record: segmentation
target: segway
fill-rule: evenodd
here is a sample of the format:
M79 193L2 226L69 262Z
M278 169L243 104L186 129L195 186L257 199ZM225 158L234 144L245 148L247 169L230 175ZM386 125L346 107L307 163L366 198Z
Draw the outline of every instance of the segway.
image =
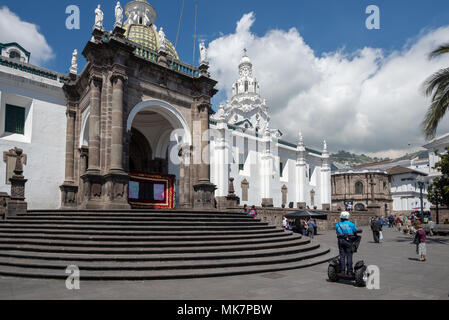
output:
M340 257L332 260L329 265L328 270L328 277L331 282L337 282L340 280L345 280L354 281L357 287L365 287L368 280L367 266L365 265L364 261L357 262L354 268L354 276L350 276L346 274L341 272L340 261Z
M355 264L354 271L354 275L350 276L341 271L341 260L340 256L331 261L328 268L328 277L331 282L337 282L340 280L344 280L355 281L356 287L365 287L368 280L368 276L367 267L364 262L365 261L360 261ZM357 240L353 242L353 251L354 253L358 251L358 247L360 243L361 237L358 236ZM357 233L361 233L363 232L360 228Z

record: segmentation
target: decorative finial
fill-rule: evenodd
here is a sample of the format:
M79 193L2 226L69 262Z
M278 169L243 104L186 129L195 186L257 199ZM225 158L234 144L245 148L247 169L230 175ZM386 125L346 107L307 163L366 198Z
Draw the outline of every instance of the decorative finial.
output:
M322 150L327 151L327 143L325 139L324 142L324 149Z
M101 6L100 3L95 11L95 22L94 29L104 30L103 29L103 25L104 15L102 9L101 11Z
M75 76L78 72L78 66L77 61L78 53L76 49L73 51L71 64L70 71L71 74L75 74Z
M304 145L304 142L302 132L299 132L299 145L302 146Z
M243 51L244 51L244 57L247 57L247 50L245 47Z

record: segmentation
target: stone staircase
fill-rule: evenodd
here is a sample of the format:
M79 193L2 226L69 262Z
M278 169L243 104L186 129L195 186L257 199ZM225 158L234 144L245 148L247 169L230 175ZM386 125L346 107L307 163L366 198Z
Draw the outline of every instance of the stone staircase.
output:
M65 272L68 265L76 265L80 270L82 280L149 280L228 276L257 273L263 273L302 268L326 262L338 255L335 251L307 238L280 229L241 214L213 212L179 211L31 211L26 214L0 221L0 276L54 279L65 279L69 276Z

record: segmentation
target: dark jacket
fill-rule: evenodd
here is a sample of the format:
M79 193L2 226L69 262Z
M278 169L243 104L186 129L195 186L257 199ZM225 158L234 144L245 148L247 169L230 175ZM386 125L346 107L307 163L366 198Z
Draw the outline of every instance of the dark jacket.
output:
M374 232L378 232L382 231L382 223L380 221L376 220L371 223L371 230Z

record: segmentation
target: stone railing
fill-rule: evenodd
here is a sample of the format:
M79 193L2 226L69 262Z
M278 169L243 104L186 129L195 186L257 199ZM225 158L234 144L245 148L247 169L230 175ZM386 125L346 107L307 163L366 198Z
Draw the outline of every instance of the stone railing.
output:
M258 218L262 221L278 227L282 227L283 216L295 212L299 209L265 208L256 208L258 213ZM328 230L334 230L337 224L340 220L341 212L330 211L312 210L316 212L328 214L327 220L317 220L318 225L318 229L323 231ZM365 227L369 226L369 222L371 217L376 216L375 212L369 211L365 211L363 212L351 212L351 220L359 227ZM239 208L237 209L226 209L227 212L243 212L243 208Z

